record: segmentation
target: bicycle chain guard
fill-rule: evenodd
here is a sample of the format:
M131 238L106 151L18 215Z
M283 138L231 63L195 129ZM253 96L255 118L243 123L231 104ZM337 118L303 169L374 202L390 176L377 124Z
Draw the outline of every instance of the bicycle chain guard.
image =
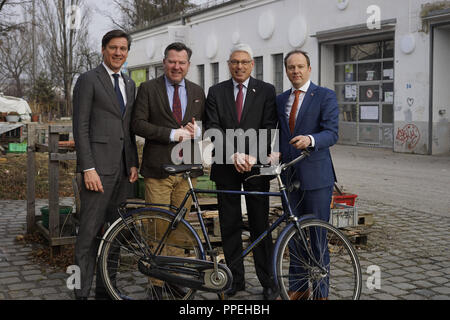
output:
M232 282L232 276L231 272L227 266L223 264L217 264L217 273L213 262L209 261L193 259L168 256L157 256L150 259L144 258L140 259L138 263L139 271L147 276L168 282L198 290L202 290L210 292L219 293L230 287Z

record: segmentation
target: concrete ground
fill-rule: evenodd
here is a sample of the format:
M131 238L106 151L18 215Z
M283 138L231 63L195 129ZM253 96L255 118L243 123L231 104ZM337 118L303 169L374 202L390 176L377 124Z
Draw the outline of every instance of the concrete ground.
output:
M450 295L450 194L448 187L450 183L450 156L426 156L394 153L390 150L337 145L331 149L339 184L347 191L358 195L357 204L359 214L369 213L373 215L374 224L364 229L368 236L367 245L358 249L363 275L363 290L361 300L448 300ZM49 300L65 300L72 299L72 293L65 287L68 274L33 262L30 256L31 246L15 241L16 236L25 233L26 205L25 201L0 200L0 300L26 299ZM254 272L253 261L246 259L246 290L237 294L233 299L251 300L262 299L262 290ZM381 289L370 289L365 285L369 275L367 268L374 265L379 266L381 273ZM217 295L199 292L196 297L198 300L217 299ZM46 204L46 200L39 200L36 205L37 209ZM73 204L73 199L64 199L63 204Z

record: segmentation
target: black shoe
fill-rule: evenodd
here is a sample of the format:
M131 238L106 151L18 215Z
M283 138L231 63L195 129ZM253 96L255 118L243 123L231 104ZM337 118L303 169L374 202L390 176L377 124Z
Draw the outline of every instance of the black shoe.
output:
M235 295L238 291L242 291L245 290L245 284L241 284L237 285L238 284L233 284L232 287L226 290L225 293L226 296L231 297Z
M95 292L95 300L112 300L111 296L103 289L99 289L99 290Z
M273 288L267 287L266 289L266 286L263 290L264 301L265 300L274 300L280 295L280 291L278 287L271 287Z
M88 300L88 298L87 297L83 297L77 296L75 294L75 300Z

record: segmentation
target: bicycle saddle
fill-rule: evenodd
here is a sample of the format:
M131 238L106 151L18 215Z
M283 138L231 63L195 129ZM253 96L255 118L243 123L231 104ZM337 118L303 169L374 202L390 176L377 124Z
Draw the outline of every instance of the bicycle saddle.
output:
M192 177L194 175L196 176L203 175L203 166L200 164L195 164L191 165L185 164L181 164L183 165L162 165L163 170L172 175L189 172L190 172Z

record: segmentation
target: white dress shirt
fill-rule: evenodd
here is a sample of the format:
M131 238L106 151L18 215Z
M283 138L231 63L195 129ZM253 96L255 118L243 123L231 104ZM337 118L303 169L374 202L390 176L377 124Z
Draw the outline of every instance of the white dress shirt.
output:
M119 73L117 73L119 76L119 87L123 97L125 106L126 106L127 101L126 88L125 81L120 71ZM116 72L112 71L104 62L102 63L109 75L113 85L113 89L115 86L115 81L113 75Z
M291 93L287 102L286 107L286 113L287 119L289 119L291 111L295 98L295 91L297 90L301 90L302 92L299 96L299 104L298 106L296 116L295 114L296 121L304 99L308 90L310 86L311 82L309 79L301 88L297 89L292 87L291 89ZM315 141L312 135L307 135L310 137L311 141L311 146L314 147L315 145Z

